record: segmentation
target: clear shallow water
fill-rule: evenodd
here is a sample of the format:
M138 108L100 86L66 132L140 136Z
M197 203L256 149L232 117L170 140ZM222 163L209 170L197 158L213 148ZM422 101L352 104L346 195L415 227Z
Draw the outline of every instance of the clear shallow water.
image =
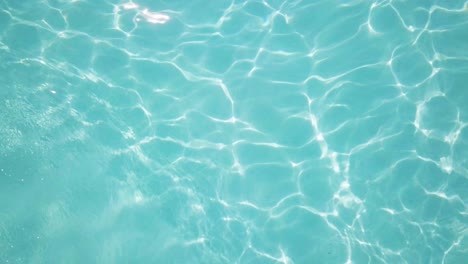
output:
M10 1L0 1L0 227L0 263L463 263L468 257L467 224L468 180L468 10L465 1L188 1Z

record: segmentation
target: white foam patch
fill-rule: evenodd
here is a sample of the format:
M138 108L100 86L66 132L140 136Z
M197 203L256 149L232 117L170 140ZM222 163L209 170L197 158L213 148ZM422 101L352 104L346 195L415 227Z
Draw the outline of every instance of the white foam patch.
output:
M147 22L155 24L164 24L170 20L170 17L167 15L161 13L153 12L148 11L148 9L144 9L141 13L142 16Z
M191 207L194 212L198 213L205 214L205 211L202 205L198 204L192 204Z
M116 16L120 17L120 14L118 14L119 10L136 10L138 17L134 20L138 21L142 21L142 18L147 22L154 24L163 24L167 23L170 19L170 16L167 15L162 13L149 11L148 9L140 6L139 5L132 2L128 2L117 6L117 11ZM117 23L118 25L118 20Z
M136 204L140 204L144 203L145 200L142 193L140 192L142 191L137 190L136 192L135 190L134 197L134 203Z
M340 201L344 207L349 208L351 208L356 205L361 204L361 203L360 199L359 199L353 195L345 195L340 197Z
M440 157L440 161L439 165L443 171L447 173L447 174L451 174L453 169L452 164L453 163L451 158L449 157L442 157L441 159Z
M132 9L137 9L139 6L136 4L132 2L128 2L130 3L126 3L122 5L123 8L127 10Z

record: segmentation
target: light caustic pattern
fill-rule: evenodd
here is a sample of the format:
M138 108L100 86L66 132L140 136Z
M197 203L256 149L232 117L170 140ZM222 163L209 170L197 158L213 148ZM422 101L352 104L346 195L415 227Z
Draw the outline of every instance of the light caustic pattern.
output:
M242 1L139 1L43 0L39 1L0 1L0 82L0 263L460 263L467 259L468 131L468 3L461 1L286 1L282 0Z

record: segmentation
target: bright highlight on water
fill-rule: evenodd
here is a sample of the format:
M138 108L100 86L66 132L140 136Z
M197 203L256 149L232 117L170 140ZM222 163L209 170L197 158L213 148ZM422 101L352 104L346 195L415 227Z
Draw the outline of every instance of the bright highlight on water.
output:
M462 264L468 261L468 2L432 0L428 1L238 0L201 1L35 0L24 1L2 0L0 10L0 263L305 263L433 263Z

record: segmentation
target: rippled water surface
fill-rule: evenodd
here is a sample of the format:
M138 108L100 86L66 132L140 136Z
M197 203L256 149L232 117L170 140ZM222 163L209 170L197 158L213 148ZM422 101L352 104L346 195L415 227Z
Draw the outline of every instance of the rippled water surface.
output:
M124 1L110 0L0 0L0 263L417 263L466 263L468 254L468 2L460 0L405 1L263 0Z

